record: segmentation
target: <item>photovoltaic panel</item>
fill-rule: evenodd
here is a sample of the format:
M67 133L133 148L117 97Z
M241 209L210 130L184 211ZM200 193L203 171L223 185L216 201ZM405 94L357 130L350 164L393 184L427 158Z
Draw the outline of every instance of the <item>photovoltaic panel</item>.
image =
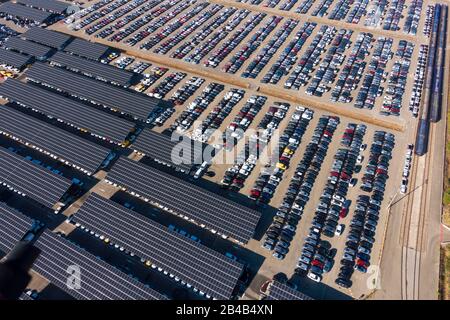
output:
M63 47L71 38L71 36L58 32L46 29L39 27L32 27L19 36L21 37L34 42L54 48L59 49Z
M52 13L47 12L40 10L28 7L16 3L8 2L4 2L0 7L0 13L2 13L29 20L34 21L38 23L42 23L52 16Z
M65 12L65 11L70 5L69 3L65 3L60 1L50 0L16 0L17 3L20 3L30 7L54 13L61 14Z
M72 53L79 56L98 61L100 60L100 58L106 54L110 48L108 46L96 43L91 42L80 38L75 38L70 44L65 47L64 51Z
M159 224L110 200L92 193L73 218L74 222L110 239L111 242L120 246L170 273L196 288L218 299L227 299L231 297L238 280L243 271L243 265L228 258L188 238L170 230Z
M134 75L132 72L109 65L79 57L71 54L59 51L47 60L53 63L84 74L96 78L124 86L128 86L132 81Z
M15 52L1 48L0 49L0 64L3 64L14 67L18 69L21 69L30 63L31 57Z
M0 133L12 137L53 157L54 158L71 165L89 174L94 173L109 154L110 150L77 136L32 117L21 112L8 107L0 107Z
M52 208L58 201L71 185L71 181L23 158L20 156L0 147L0 184L5 184L23 193L32 199L50 208Z
M247 242L253 235L260 217L260 213L205 189L151 167L126 158L121 157L114 165L108 175L107 180L149 200L171 210L175 213L188 218L201 225L242 242Z
M81 75L76 74L70 71L48 65L44 63L36 63L26 72L26 77L34 81L42 83L61 90L72 95L76 96L117 111L128 114L142 120L146 120L150 113L161 107L161 101L136 92L134 92Z
M96 136L103 137L117 143L123 142L127 135L134 126L134 123L119 118L81 103L65 97L59 94L51 92L41 87L27 83L14 79L9 79L0 86L0 96L8 100L19 104L33 110L58 119L79 129L88 131Z
M195 161L201 158L203 150L203 145L196 142L187 137L183 137L184 140L178 140L177 136L173 137L175 141L172 141L171 137L167 135L158 133L148 129L144 129L133 143L131 148L138 152L142 153L156 160L175 167L187 172L189 172L194 164L202 164ZM175 152L175 150L178 150L176 146L181 141L186 148L188 143L191 152L186 157L182 154ZM173 156L177 158L176 162L173 161Z
M47 279L54 285L65 291L70 295L79 300L165 300L167 298L156 291L148 287L115 268L64 238L46 230L39 238L35 245L42 251L39 257L34 264L33 269ZM79 289L69 289L67 285L68 275L67 269L72 266L78 266L80 269L80 275L81 285Z
M287 285L274 280L272 284L270 285L269 290L269 295L267 299L268 300L313 300L313 299L306 295L288 286Z
M4 46L8 49L12 49L31 56L36 57L43 57L48 55L51 50L51 48L17 37L12 37L5 41Z
M0 251L6 254L10 252L11 250L32 226L32 220L18 211L8 206L4 203L0 201Z

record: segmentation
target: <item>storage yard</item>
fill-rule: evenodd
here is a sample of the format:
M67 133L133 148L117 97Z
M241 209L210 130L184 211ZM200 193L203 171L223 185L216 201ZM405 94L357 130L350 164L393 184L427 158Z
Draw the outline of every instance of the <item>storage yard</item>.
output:
M107 0L81 1L76 11L68 1L19 1L0 4L0 257L8 252L20 238L32 242L43 251L33 268L33 279L22 299L222 299L261 300L360 299L434 299L437 291L437 229L440 191L449 85L448 24L448 1L242 0L231 1L215 0ZM81 289L66 287L67 268L75 264L83 270Z

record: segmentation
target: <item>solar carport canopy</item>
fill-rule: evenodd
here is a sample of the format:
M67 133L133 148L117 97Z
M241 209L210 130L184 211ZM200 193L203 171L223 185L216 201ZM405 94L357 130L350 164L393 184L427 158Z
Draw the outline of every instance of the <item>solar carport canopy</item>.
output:
M43 23L54 14L40 10L28 7L20 4L9 2L4 2L0 7L0 12L5 14L29 20L39 23Z
M31 57L2 48L0 48L0 64L3 64L14 67L14 68L21 69L31 62L30 61Z
M151 158L173 166L186 172L189 172L194 164L198 164L195 159L201 159L203 149L203 145L185 136L182 136L183 140L179 140L180 135L174 136L174 141L172 141L171 137L167 135L155 132L149 129L144 129L133 143L132 147L134 150L144 154ZM181 148L186 152L190 152L186 156L180 152Z
M15 50L26 54L35 57L42 57L47 56L52 49L46 46L42 45L17 37L11 37L3 44L6 48Z
M76 38L64 48L64 51L72 53L76 55L84 57L90 59L99 61L101 57L105 55L110 49L108 46L96 43L91 42L80 38Z
M116 162L106 179L111 182L126 188L128 191L133 192L192 220L199 224L204 224L208 229L212 229L224 235L233 237L235 239L246 243L253 235L260 217L260 213L214 193L183 180L156 169L126 158L122 157Z
M54 48L58 49L63 47L71 38L71 36L58 32L46 29L39 27L32 27L19 36L28 40L48 46Z
M71 185L71 181L23 158L20 156L0 147L0 183L3 183L25 194L32 199L50 208L58 201Z
M270 286L269 297L268 295L267 300L313 300L313 299L306 295L288 286L287 285L274 280L272 284Z
M209 295L218 299L229 299L243 270L242 265L186 237L169 230L165 227L135 212L93 193L74 216L73 221L96 233L109 238L111 242L119 245L140 257L150 261L154 264Z
M4 203L0 201L0 250L7 254L10 251L32 226L32 220L16 210L8 206Z
M90 60L83 58L67 53L59 51L47 60L64 67L69 69L76 70L87 75L103 79L110 82L124 86L128 86L132 82L132 78L135 77L133 73L113 66Z
M46 278L54 285L65 291L70 295L79 300L165 300L167 298L156 291L146 286L91 254L61 237L46 230L39 238L35 246L41 250L41 254L34 264L33 269ZM71 266L75 266L79 267L81 275L81 285L79 289L69 289L67 285L68 271Z
M70 6L70 5L71 4L53 0L16 0L17 3L20 3L25 5L31 7L55 13L60 14L64 13L66 9Z
M160 104L159 100L137 93L132 92L85 76L76 74L70 71L48 65L44 63L36 63L26 72L26 77L35 81L40 82L63 91L72 95L89 100L105 107L128 114L142 120L146 120L151 112L158 108Z
M11 108L2 107L0 110L0 133L12 136L21 141L37 148L44 153L50 154L61 161L68 162L74 166L79 168L89 174L94 173L109 154L110 150L105 148L39 120Z
M23 82L13 79L9 79L0 86L0 96L10 101L16 102L27 107L49 116L57 118L80 129L84 129L95 135L107 138L117 143L121 143L134 125L134 123L119 118L65 97L47 90L41 87Z

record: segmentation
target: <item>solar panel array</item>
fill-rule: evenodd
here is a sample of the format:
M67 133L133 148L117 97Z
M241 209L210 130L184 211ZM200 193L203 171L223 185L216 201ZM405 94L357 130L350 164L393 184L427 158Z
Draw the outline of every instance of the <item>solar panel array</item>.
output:
M2 13L13 16L37 22L38 23L42 23L52 16L52 13L47 12L40 10L28 7L16 3L8 2L4 2L0 7L0 13Z
M106 80L106 81L121 85L126 86L130 84L134 75L132 72L109 65L94 61L83 58L67 53L59 51L47 60L56 64L73 70L78 71L84 74Z
M89 100L114 110L118 110L121 112L126 113L142 120L146 120L151 112L160 107L160 100L137 93L98 81L82 75L75 74L69 71L54 67L44 63L35 63L32 68L27 71L26 77L35 81L40 82L59 89L70 94Z
M70 295L79 300L165 300L167 298L156 291L135 280L124 273L61 237L46 230L39 238L35 245L42 251L35 263L33 269L46 278L54 285L65 291ZM72 266L78 266L80 269L80 288L76 289L72 289L68 288L67 283L69 274L67 270Z
M269 289L269 295L266 300L313 300L313 299L306 295L292 288L287 285L274 280Z
M119 245L170 273L200 290L218 299L229 299L243 270L242 265L184 236L178 234L157 223L110 200L104 198L96 194L92 194L75 215L73 219L76 223L81 225L98 234L108 237L111 242Z
M106 113L55 93L49 91L38 86L22 82L15 79L9 79L0 86L0 96L10 101L13 101L39 112L59 119L67 123L88 131L97 136L104 137L117 143L121 143L134 126L133 123Z
M5 41L4 46L8 49L12 49L31 56L36 57L43 57L47 56L52 49L46 46L41 45L18 37L12 37Z
M0 64L3 64L17 68L17 69L21 69L31 62L30 61L31 57L2 48L0 48Z
M60 160L71 164L77 168L84 171L88 174L95 172L111 150L105 148L39 120L13 109L4 107L0 109L0 133L9 135L39 149L43 152L47 153Z
M32 226L32 220L16 210L8 206L4 203L0 201L0 250L6 254L10 251Z
M246 243L253 235L260 217L260 213L214 193L183 180L127 158L121 157L116 163L107 176L107 180L141 196L179 214L220 233Z
M190 139L186 136L182 136L184 140L178 141L178 137L174 137L177 141L172 141L171 137L167 135L158 133L148 129L144 129L138 136L135 142L133 142L132 148L137 151L146 155L149 157L164 163L169 164L186 172L189 172L194 164L199 164L195 161L201 158L203 150L203 145ZM181 142L184 149L188 151L190 147L190 153L186 157L182 154L176 152L172 155L173 150L178 150L176 146ZM174 161L174 157L180 158Z
M0 184L5 184L25 194L32 199L50 208L58 201L71 185L71 181L25 159L20 156L0 147Z
M63 47L71 38L71 36L58 32L46 29L39 27L32 27L22 34L20 36L28 40L48 46L54 48L59 49Z
M80 38L76 38L66 47L65 47L64 51L72 53L76 55L90 59L99 61L101 57L105 55L110 49L108 46L97 43L94 43Z
M52 0L16 0L17 3L19 3L35 8L59 14L62 14L70 5L70 4L58 1Z

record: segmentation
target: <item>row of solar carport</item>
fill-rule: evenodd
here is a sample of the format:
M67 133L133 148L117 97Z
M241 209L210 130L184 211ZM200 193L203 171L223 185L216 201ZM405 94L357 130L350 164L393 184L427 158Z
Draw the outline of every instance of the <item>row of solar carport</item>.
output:
M21 26L26 27L55 22L61 15L65 13L70 4L58 1L48 0L18 0L15 2L6 2L0 5L0 17L8 19Z
M134 279L60 236L45 230L33 244L42 251L33 266L33 270L54 285L76 299L83 300L152 300L156 299L163 300L167 297ZM7 253L20 241L27 235L27 239L35 233L31 232L33 221L23 214L5 204L0 202L0 251ZM67 284L68 271L71 266L79 266L81 285L70 288Z
M176 232L140 214L96 194L91 194L87 200L81 207L70 219L73 224L104 241L108 245L118 248L138 258L148 267L158 271L179 282L208 298L229 299L233 296L240 277L243 273L244 266L239 262L213 250L198 242Z
M124 145L127 139L133 139L132 148L136 151L158 161L164 165L172 166L178 170L188 173L196 162L196 158L201 158L203 146L198 143L186 145L187 149L192 147L190 159L184 159L181 163L174 164L172 160L172 151L176 146L180 137L174 137L174 142L170 136L157 133L147 129L140 131L136 140L135 123L112 115L68 98L39 86L13 79L11 79L0 85L0 96L9 101L10 105L21 111L30 113L38 117L46 117L50 122L64 128L75 129L82 134L89 134L99 139L108 150L112 147L108 144ZM35 124L41 128L41 137L45 133L47 142L43 144L36 144L36 146L45 149L61 158L77 165L90 174L96 171L105 157L105 152L91 152L99 155L92 157L93 161L88 162L89 158L82 159L78 154L65 152L65 146L57 142L54 148L49 149L49 141L60 140L56 131L60 132L65 137L69 137L67 133L44 123L40 125L41 121L6 108L3 112L7 118L22 122L18 126L5 120L1 128L7 133L13 136L22 136L24 141L29 142L33 141L34 134L20 129ZM103 149L94 147L92 151ZM89 142L79 144L84 145Z
M225 237L229 236L241 242L247 242L253 235L260 217L260 213L194 185L186 181L140 163L122 157L113 167L108 176L109 180L123 187L127 187L132 194L139 195L148 201L152 201L160 207L167 208L172 212L180 215ZM77 136L9 107L0 108L0 133L48 155L52 158L81 170L89 175L95 172L102 163L108 165L110 150L87 140ZM149 147L150 152L155 149L155 154L160 146L166 145L166 153L161 156L154 155L159 158L170 158L172 147L175 143L170 141L168 136L162 139L163 135L152 133L148 130L142 144ZM229 209L233 214L233 219L230 219Z

